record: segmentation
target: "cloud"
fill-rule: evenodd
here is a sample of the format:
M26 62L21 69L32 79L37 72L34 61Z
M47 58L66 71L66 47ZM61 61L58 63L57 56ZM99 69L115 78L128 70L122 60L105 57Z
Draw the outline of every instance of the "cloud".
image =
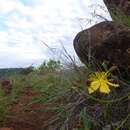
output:
M86 23L86 19L90 19L93 17L89 14L93 11L97 9L97 12L101 13L106 16L106 13L109 17L108 13L100 10L95 6L89 6L94 3L96 4L100 4L104 6L102 0L94 1L96 0L53 0L55 1L49 0L11 0L4 0L0 2L0 19L1 17L0 24L0 58L1 62L0 67L16 67L21 65L26 66L33 63L42 61L51 57L50 51L42 42L42 41L46 43L49 47L56 48L60 48L61 41L67 49L72 54L74 54L73 46L72 42L75 35L81 30L81 26L85 28L93 25L97 19L90 24Z

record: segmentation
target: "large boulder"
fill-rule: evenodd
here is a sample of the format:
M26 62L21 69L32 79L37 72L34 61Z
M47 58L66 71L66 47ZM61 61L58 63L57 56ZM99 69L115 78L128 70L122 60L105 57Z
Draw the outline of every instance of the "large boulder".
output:
M81 61L86 64L88 64L89 60L95 62L96 64L101 63L104 61L108 61L110 65L115 65L119 67L120 68L129 68L130 66L130 28L129 28L125 26L116 24L114 22L104 21L106 22L102 22L88 29L82 31L77 34L74 40L74 48Z
M105 3L107 7L109 12L110 12L110 13L113 18L113 13L115 15L119 15L119 12L124 14L125 15L130 16L130 0L104 0L104 4Z

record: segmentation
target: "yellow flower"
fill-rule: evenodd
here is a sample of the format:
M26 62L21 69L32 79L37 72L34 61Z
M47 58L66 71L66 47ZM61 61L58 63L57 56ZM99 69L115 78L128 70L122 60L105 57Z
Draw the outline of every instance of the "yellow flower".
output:
M110 94L108 93L110 93L110 89L109 86L118 87L119 87L119 84L115 84L110 82L108 78L109 76L110 78L111 73L109 72L95 72L95 73L90 75L89 79L90 83L90 87L89 85L88 90L89 94L90 94L98 90L102 93Z

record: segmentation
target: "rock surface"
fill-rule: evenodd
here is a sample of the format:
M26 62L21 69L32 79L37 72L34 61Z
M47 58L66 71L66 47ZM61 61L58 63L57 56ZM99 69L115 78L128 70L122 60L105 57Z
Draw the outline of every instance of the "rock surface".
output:
M0 130L12 130L14 129L10 128L2 127L4 128L0 128Z
M116 9L119 13L119 10L126 15L129 15L130 17L130 0L104 0L104 4L105 3L107 7L109 12L110 12L110 13L112 17L112 13L114 13L116 16L117 11L116 13Z
M125 71L123 70L129 70L129 71L126 72L130 72L130 26L130 21L128 16L130 16L130 0L104 0L104 2L106 5L113 19L113 22L109 21L105 21L97 24L89 28L78 33L75 38L73 42L75 51L80 59L84 64L88 64L89 61L93 62L96 65L98 65L105 61L108 61L110 66L115 65L123 72Z
M106 22L102 22L88 29L82 31L78 33L74 40L74 47L76 52L80 59L83 63L87 64L90 58L96 63L100 63L104 61L109 61L110 65L115 65L119 67L119 68L123 68L130 67L130 28L126 27L122 25L117 25L116 23L107 21Z

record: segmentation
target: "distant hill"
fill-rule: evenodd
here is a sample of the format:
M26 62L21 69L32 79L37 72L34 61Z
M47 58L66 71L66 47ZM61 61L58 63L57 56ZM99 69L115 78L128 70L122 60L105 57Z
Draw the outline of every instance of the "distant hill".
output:
M24 68L5 68L3 69L4 68L0 69L0 77L7 76L9 76L13 74L18 73L24 70Z

